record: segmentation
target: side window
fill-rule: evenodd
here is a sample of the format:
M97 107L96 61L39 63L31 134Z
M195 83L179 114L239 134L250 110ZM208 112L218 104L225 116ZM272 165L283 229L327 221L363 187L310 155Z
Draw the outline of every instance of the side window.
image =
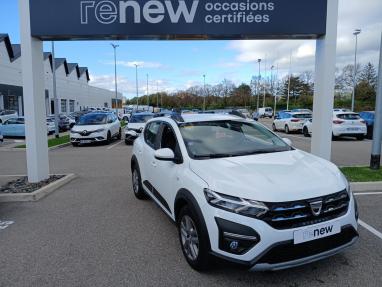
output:
M164 124L163 133L162 131L162 136L160 144L160 148L167 148L171 149L174 153L176 152L177 142L176 136L170 126L166 124Z
M178 161L175 162L179 164L183 162L182 156L179 145L177 140L176 135L173 130L169 124L163 124L163 129L161 138L160 143L160 148L168 148L172 150L177 160Z
M160 122L152 122L147 125L145 129L144 136L145 141L148 145L154 149L156 148L155 145L157 135L159 131L160 126Z

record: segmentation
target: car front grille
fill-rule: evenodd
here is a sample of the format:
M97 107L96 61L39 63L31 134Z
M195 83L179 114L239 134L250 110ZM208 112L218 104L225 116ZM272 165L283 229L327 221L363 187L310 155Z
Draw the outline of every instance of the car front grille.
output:
M343 191L325 196L321 197L304 200L278 203L265 203L269 209L262 219L264 221L274 228L279 229L288 229L301 227L320 223L345 215L348 209L350 199L347 191L343 189ZM319 209L314 207L317 203L322 207Z
M287 262L300 259L307 257L312 256L335 249L350 243L359 236L357 232L352 226L345 226L341 231L341 233L327 237L304 243L295 245L292 241L283 243L272 248L261 257L256 263L257 264L262 263L275 264Z

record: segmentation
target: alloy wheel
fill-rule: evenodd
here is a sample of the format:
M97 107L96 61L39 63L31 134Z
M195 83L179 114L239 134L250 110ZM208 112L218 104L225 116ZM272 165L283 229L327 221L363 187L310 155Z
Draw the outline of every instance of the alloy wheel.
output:
M182 247L186 255L191 261L195 261L198 257L199 253L199 239L197 231L195 225L194 221L187 215L186 214L183 218L182 217L180 230L181 234L181 239Z
M138 172L134 169L132 177L133 185L133 190L135 194L136 192L136 195L139 191L139 177Z

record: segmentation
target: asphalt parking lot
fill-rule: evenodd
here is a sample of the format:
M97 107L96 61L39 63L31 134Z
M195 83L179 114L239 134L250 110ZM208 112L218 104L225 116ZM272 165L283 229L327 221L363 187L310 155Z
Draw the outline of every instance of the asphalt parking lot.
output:
M279 272L251 273L239 267L218 262L213 270L203 274L193 271L183 258L178 241L176 227L153 202L136 200L131 189L129 168L131 148L120 142L115 142L110 146L67 147L50 152L50 165L53 173L76 173L77 178L41 201L33 203L0 203L0 286L183 286L262 286L266 285L279 286L382 286L382 238L361 226L359 230L360 238L358 244L348 251L323 261L297 268ZM382 231L382 193L370 195L358 195L361 219L380 232ZM25 151L0 151L0 176L25 174Z

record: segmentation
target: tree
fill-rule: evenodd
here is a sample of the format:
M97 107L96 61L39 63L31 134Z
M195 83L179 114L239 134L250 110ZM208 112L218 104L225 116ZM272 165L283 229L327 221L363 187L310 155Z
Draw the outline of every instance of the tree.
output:
M374 89L376 88L377 84L377 73L375 68L373 64L369 62L363 69L359 77L359 82L363 83L367 83L368 85Z

